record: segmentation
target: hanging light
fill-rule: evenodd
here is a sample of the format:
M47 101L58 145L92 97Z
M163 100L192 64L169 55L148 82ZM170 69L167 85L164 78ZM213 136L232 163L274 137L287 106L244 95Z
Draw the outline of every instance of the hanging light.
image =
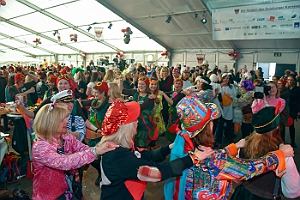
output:
M110 21L109 24L108 29L111 29L112 25L112 23Z
M92 28L90 25L87 29L88 33Z
M201 21L203 24L207 23L207 19L206 18L202 18Z
M168 15L168 17L166 21L168 23L170 23L171 19L172 21L172 16L170 15Z

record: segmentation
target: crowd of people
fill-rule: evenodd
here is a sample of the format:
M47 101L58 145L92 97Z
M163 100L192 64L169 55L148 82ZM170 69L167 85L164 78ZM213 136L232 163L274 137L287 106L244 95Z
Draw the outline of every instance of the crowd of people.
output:
M278 197L282 194L290 198L300 196L300 178L293 159L293 148L297 148L294 123L300 111L300 104L297 100L300 96L300 76L295 72L287 69L282 77L274 75L271 81L264 81L261 68L247 72L247 66L237 72L225 66L223 72L216 66L212 71L205 59L200 66L192 67L178 65L174 67L143 66L139 63L134 63L121 69L116 66L98 67L91 61L86 68L56 65L34 67L15 65L2 67L0 83L1 103L6 103L17 100L16 96L22 96L23 102L15 101L18 110L24 118L12 120L15 125L13 135L18 136L23 135L27 127L24 119L30 119L33 126L34 138L32 149L35 172L33 184L33 199L82 199L83 193L76 193L66 179L66 174L78 175L80 183L83 175L81 168L88 163L97 169L98 175L95 184L101 187L101 199L144 199L145 183L167 180L164 190L165 199L226 199L230 193L233 179L243 181L235 190L232 199L273 199L274 194ZM165 137L170 141L170 145L161 147L157 142L158 137ZM285 145L285 127L289 127L291 145ZM27 142L23 146L19 143L17 150L21 155L28 151ZM4 115L4 131L8 130L9 119ZM282 189L273 194L278 178ZM238 132L242 132L242 139L234 144ZM171 162L162 162L171 153ZM268 186L263 185L266 181L271 182Z

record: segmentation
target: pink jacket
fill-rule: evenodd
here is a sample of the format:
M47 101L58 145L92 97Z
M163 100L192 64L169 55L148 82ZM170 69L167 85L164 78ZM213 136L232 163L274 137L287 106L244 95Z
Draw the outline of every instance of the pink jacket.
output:
M35 173L33 180L33 191L32 200L55 200L65 192L68 188L68 186L65 177L65 171L72 169L76 169L86 164L90 163L96 159L96 157L92 151L91 148L77 140L72 134L65 134L60 137L65 140L64 147L65 154L57 154L57 148L62 148L54 137L52 144L45 140L38 140L33 143L32 152L32 156Z

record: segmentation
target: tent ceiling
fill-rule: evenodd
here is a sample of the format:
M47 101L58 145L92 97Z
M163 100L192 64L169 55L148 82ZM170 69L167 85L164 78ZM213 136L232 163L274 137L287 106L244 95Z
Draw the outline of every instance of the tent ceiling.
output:
M94 0L46 0L42 1L38 0L9 0L6 6L0 6L0 43L8 43L15 48L23 48L28 50L34 48L35 55L68 54L80 54L84 52L90 53L95 52L103 53L108 52L114 52L118 50L124 51L124 53L134 51L160 51L164 49L163 47L140 31L135 28L124 20ZM129 44L124 44L122 29L127 27L131 27L133 33ZM94 36L94 27L103 27L103 40L96 40ZM42 43L37 46L42 48L32 47L35 45L32 41L39 37ZM70 41L70 34L78 34L78 42ZM59 31L61 38L61 43L57 41L57 36L52 35L56 29ZM107 28L111 21L112 29ZM86 30L89 26L93 27L90 31ZM7 48L0 45L0 49ZM51 54L49 51L53 51Z
M284 2L284 0L240 0L236 1L220 0L204 0L200 1L190 0L170 0L164 1L154 0L148 1L134 0L126 1L126 4L120 4L118 0L96 0L129 22L133 24L152 38L163 46L174 50L191 49L253 49L257 50L264 49L299 49L299 39L286 39L254 40L245 40L217 41L212 39L211 10L214 9L235 6L269 3ZM173 17L169 24L165 22L169 14ZM204 16L208 21L204 26L200 21Z
M241 0L237 1L219 0L168 0L164 1L154 0L130 0L120 3L120 0L8 0L6 6L0 6L0 44L0 50L14 49L19 48L30 55L79 54L82 52L92 53L96 52L99 53L114 52L119 49L125 53L137 51L145 52L150 51L160 51L165 48L170 50L201 49L216 49L220 50L235 49L299 49L300 39L262 40L248 40L216 41L212 39L211 10L221 8L246 5L283 2L286 0ZM129 44L124 44L121 30L127 27L131 27L133 33ZM103 40L96 40L94 37L94 27L103 27ZM78 42L70 41L70 34L78 34ZM58 30L61 37L61 43L57 41L57 36L53 36L54 30ZM41 38L41 43L37 48L33 42L37 38ZM204 16L208 21L205 25L200 22ZM166 23L168 16L172 17L170 23ZM111 21L112 29L107 28ZM86 30L89 26L93 26L90 31Z

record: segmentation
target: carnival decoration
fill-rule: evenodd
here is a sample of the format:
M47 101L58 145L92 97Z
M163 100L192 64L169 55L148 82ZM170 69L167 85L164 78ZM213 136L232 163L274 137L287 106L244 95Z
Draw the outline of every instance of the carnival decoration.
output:
M121 30L124 34L124 39L123 40L125 44L129 44L130 40L130 35L134 32L132 32L130 27L125 28L127 29L121 29Z
M70 34L70 41L72 41L77 42L78 36L77 34Z
M38 44L42 44L40 38L36 38L35 40L32 41L36 44L37 47Z

